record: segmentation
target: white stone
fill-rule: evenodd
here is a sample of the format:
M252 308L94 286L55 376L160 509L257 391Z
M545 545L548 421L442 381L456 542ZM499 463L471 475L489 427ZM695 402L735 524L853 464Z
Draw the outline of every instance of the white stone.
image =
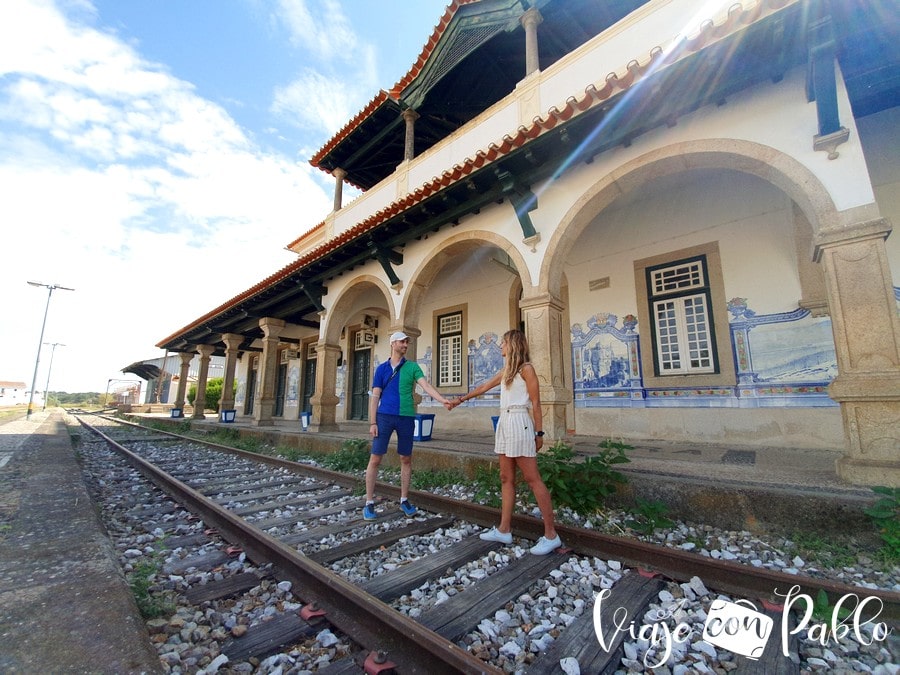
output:
M580 675L581 671L577 659L570 657L562 658L559 663L560 667L566 675Z

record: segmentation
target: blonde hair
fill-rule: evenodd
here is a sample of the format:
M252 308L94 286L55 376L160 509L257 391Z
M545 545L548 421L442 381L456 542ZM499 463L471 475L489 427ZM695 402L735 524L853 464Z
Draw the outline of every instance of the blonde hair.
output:
M501 380L506 386L510 386L515 376L524 365L530 361L529 349L527 340L524 333L519 330L513 329L504 333L501 339L506 345L506 359L501 374Z

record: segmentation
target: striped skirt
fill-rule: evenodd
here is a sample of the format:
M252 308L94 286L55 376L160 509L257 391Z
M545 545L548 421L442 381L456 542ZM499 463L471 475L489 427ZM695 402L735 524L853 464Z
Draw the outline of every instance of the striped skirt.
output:
M529 409L524 407L510 407L502 410L499 418L495 435L495 453L512 457L536 457L536 449L533 420Z

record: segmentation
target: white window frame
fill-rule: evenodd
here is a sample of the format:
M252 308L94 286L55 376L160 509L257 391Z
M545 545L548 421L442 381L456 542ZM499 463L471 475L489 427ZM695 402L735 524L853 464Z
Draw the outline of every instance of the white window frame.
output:
M698 256L690 259L658 265L647 269L647 287L653 333L653 342L655 369L658 376L706 374L718 372L715 344L715 332L711 308L710 290L705 256Z
M437 316L437 351L435 369L437 387L457 387L462 386L463 369L463 329L464 321L463 312L460 310Z

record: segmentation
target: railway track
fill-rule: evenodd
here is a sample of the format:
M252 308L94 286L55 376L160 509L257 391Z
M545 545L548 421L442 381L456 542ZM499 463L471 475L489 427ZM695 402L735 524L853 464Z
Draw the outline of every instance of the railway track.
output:
M715 634L714 628L738 620L739 600L751 599L772 622L767 641L759 638L757 660L734 656L737 672L801 672L798 635L779 636L782 621L814 623L810 618L781 610L786 598L775 594L793 589L794 610L806 606L795 598L827 596L832 604L864 596L867 618L876 604L882 610L864 631L882 624L895 629L900 612L900 594L773 572L565 526L557 527L568 548L542 558L478 539L477 533L497 522L497 510L422 492L413 494L420 513L407 519L396 506L399 489L380 483L377 493L385 495L377 522L361 520L360 479L323 469L223 447L107 418L78 416L80 422L178 504L162 501L147 507L138 495L131 511L148 532L165 532L160 523L169 523L168 546L178 548L185 556L167 571L177 578L183 570L210 570L185 592L185 599L202 610L260 587L291 588L287 609L225 637L220 655L230 662L263 658L327 629L348 645L346 658L330 664L326 672L531 672L616 672L638 664L690 668L704 629L716 643L740 654L749 649L751 635ZM541 593L564 586L553 582L563 576L576 579L572 613L538 623L523 605L543 602ZM522 640L491 649L480 636L490 635L512 610L527 616ZM543 532L539 522L526 516L514 517L514 534L535 539ZM684 598L709 597L708 610L701 615L684 609ZM415 554L392 552L400 541L415 542ZM199 520L184 522L188 515L173 516L183 507ZM722 616L718 624L707 620L717 607ZM243 571L246 559L256 565L253 572Z

